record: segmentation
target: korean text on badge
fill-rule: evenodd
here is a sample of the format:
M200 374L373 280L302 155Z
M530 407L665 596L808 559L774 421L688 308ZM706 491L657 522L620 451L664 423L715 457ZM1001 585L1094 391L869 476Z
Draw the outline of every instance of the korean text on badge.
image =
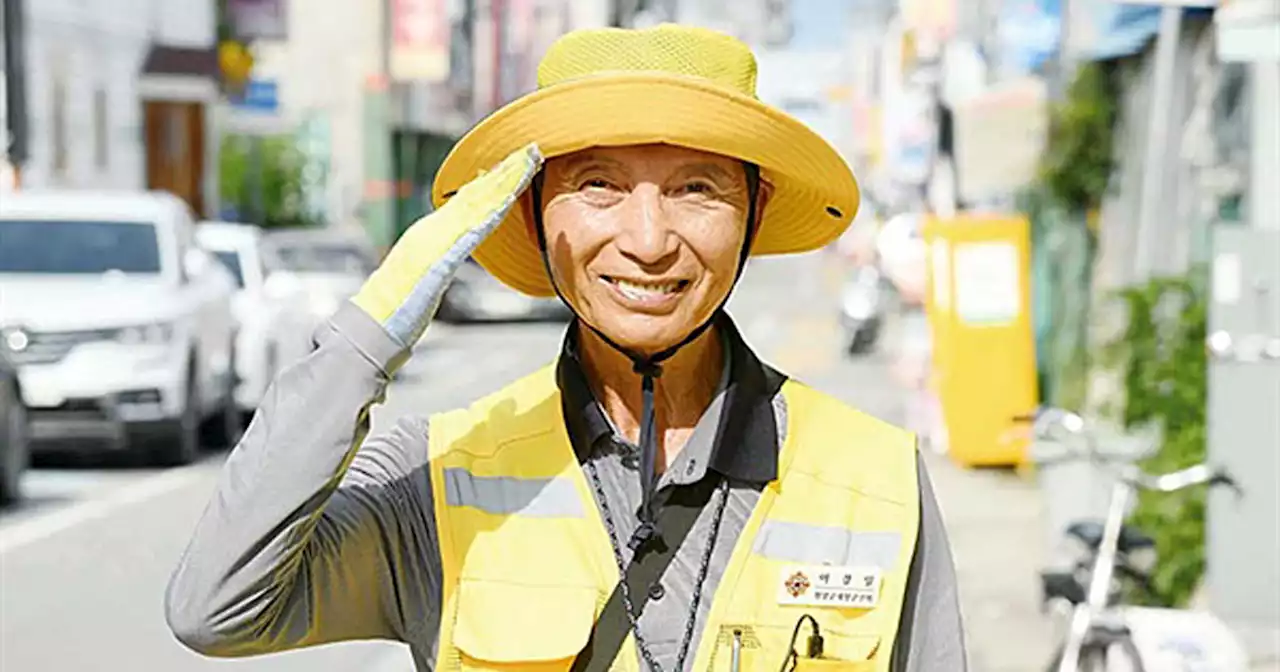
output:
M778 604L824 607L836 607L869 609L878 605L882 578L880 568L819 565L788 565L781 568L777 590Z

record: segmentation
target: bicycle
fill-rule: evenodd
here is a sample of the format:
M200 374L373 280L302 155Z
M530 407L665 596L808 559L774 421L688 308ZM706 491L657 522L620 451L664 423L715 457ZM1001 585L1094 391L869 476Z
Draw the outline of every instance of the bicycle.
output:
M1014 418L1015 422L1031 422L1033 439L1075 445L1059 456L1034 460L1040 467L1084 459L1113 470L1116 476L1104 521L1074 521L1065 533L1086 548L1083 556L1071 569L1042 572L1041 578L1044 603L1059 601L1069 604L1072 611L1066 638L1050 661L1048 672L1088 672L1187 670L1202 672L1246 672L1247 664L1243 648L1222 622L1209 614L1176 609L1139 608L1125 604L1125 595L1135 590L1158 598L1148 572L1154 564L1154 541L1142 531L1123 522L1130 503L1140 489L1172 493L1201 485L1231 487L1239 497L1243 494L1229 474L1204 463L1166 474L1149 474L1131 462L1112 467L1112 461L1101 455L1090 427L1080 415L1062 409L1042 408L1031 415Z

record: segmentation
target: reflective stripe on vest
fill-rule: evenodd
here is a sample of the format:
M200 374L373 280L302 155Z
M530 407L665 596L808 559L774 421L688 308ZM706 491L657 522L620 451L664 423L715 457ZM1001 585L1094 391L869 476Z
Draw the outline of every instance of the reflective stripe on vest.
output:
M430 424L431 468L442 559L442 609L437 670L567 670L585 643L595 619L619 579L613 553L593 497L569 442L551 365L462 410L434 416ZM732 631L743 631L742 670L778 670L798 617L807 612L821 622L828 658L822 669L888 672L919 522L915 445L913 435L855 411L835 399L790 381L782 389L788 408L786 438L779 462L779 479L765 487L721 578L694 661L694 670L728 670ZM881 579L875 607L782 605L788 575L797 564L874 569ZM640 670L634 642L627 640L613 669Z

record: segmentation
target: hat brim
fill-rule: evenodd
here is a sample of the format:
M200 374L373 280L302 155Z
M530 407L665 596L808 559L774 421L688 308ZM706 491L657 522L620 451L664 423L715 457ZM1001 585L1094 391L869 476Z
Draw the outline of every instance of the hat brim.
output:
M535 141L548 159L592 147L664 143L713 153L756 163L773 190L752 249L752 256L806 252L824 247L842 234L857 211L860 190L848 165L830 144L799 121L754 99L697 78L649 72L610 72L565 82L533 92L492 113L458 141L442 164L433 187L433 201L438 207L463 185L519 148ZM504 284L526 295L554 296L535 240L530 235L520 208L514 208L503 223L474 251L475 260Z

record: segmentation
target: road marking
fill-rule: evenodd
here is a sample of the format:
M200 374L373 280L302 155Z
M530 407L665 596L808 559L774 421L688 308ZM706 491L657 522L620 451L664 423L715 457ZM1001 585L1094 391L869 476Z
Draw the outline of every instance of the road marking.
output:
M122 485L102 497L83 501L49 513L0 528L0 556L36 542L46 539L80 524L106 517L115 511L180 489L197 481L201 475L203 462L170 470L134 483Z

